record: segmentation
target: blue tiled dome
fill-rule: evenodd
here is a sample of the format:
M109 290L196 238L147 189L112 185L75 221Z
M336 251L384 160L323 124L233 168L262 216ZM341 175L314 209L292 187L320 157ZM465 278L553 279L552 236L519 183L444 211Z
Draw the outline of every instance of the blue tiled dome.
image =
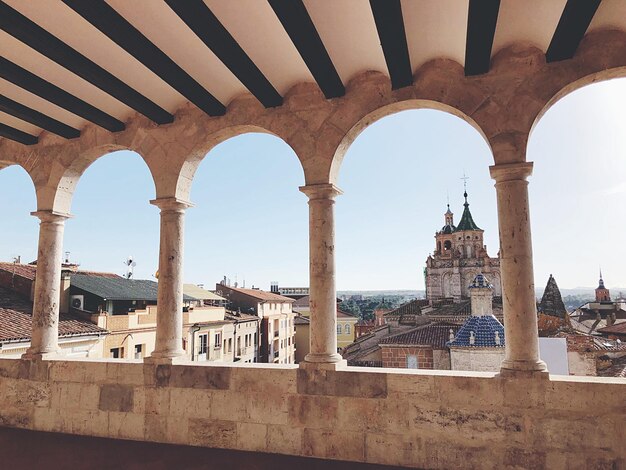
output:
M492 288L493 290L493 286L482 273L478 273L475 277L472 283L469 287L470 289L475 288Z
M446 345L450 347L505 347L504 326L492 315L485 315L483 316L470 316L456 334L454 341L449 341ZM500 340L498 345L497 337Z

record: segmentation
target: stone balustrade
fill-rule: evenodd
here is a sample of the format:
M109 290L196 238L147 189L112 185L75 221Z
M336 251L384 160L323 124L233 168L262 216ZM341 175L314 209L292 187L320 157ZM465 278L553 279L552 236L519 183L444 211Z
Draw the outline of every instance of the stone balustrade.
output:
M620 468L626 464L625 405L626 381L622 379L583 378L536 375L505 377L487 373L432 372L347 367L334 370L306 369L291 365L248 365L146 364L139 362L67 360L36 361L0 359L0 423L5 426L52 432L293 455L424 468Z

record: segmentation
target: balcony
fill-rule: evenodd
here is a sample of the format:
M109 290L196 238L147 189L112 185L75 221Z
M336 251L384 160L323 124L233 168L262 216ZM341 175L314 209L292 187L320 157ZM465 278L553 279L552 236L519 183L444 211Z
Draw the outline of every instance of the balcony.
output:
M562 377L506 378L493 374L357 368L348 367L335 370L298 370L298 365L194 364L156 366L134 362L79 361L71 360L34 362L0 359L0 412L4 426L30 430L293 455L390 465L403 465L428 468L487 468L517 465L538 468L548 464L553 468L585 467L585 463L603 462L619 467L623 461L624 380L616 379Z

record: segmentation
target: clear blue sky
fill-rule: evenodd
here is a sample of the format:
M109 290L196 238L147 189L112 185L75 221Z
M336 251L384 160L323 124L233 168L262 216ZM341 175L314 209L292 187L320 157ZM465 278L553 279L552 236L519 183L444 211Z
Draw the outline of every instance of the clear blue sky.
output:
M422 271L426 257L434 247L434 232L442 226L447 194L457 222L462 211L463 173L467 173L470 208L478 225L484 230L489 253L494 257L498 249L495 190L487 169L492 162L489 149L478 133L462 120L437 110L414 110L387 117L367 128L355 141L344 160L339 183L345 194L336 199L338 289L423 289ZM626 286L626 122L622 115L626 105L626 79L592 85L561 99L542 119L531 136L528 159L536 163L530 187L536 282L542 288L551 272L561 287L595 286L600 264L608 287ZM308 285L308 213L306 197L297 190L304 182L301 167L290 147L274 136L249 134L228 140L210 152L199 168L191 193L195 207L187 211L185 281L211 286L225 276L267 289L271 280L283 285L300 286ZM159 211L147 202L155 196L148 169L139 156L130 152L115 152L96 161L81 178L72 205L73 219L66 224L65 250L86 269L124 272L123 259L132 254L137 262L136 277L151 278L157 268ZM18 254L27 262L37 257L37 220L28 213L35 209L34 189L26 173L17 166L0 171L0 220L4 221L0 237L0 259L9 260Z

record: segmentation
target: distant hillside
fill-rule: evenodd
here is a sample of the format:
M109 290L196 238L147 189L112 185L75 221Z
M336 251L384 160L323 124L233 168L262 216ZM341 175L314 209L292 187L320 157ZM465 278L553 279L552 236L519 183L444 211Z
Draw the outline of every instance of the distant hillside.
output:
M373 297L392 296L409 297L420 298L425 296L425 290L357 290L344 290L336 292L338 296L346 296L361 295L364 297Z

